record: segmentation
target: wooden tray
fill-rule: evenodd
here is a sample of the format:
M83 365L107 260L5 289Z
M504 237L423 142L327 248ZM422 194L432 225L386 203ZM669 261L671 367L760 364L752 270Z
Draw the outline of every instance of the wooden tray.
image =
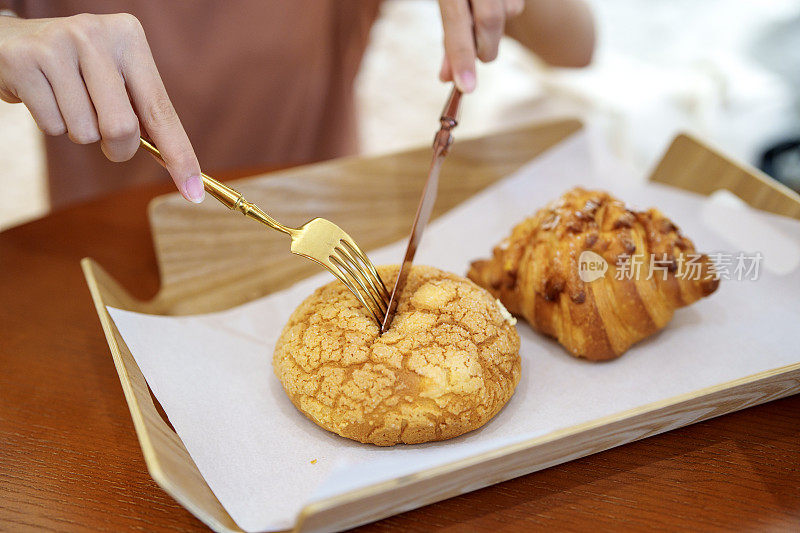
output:
M151 302L136 301L91 259L83 259L82 266L114 360L150 475L164 490L211 528L218 531L241 531L214 496L174 430L159 415L143 375L106 310L106 305L139 312L169 315L190 314L222 310L274 292L319 271L312 263L291 256L285 236L266 230L210 201L195 207L174 194L156 198L150 205L150 217L162 283L160 292ZM800 392L800 364L795 364L582 424L450 464L308 505L299 515L294 529L298 531L331 531L356 526L665 431ZM418 200L430 154L428 148L374 158L346 158L237 181L234 186L286 224L302 224L312 215L328 218L345 228L367 250L404 238ZM444 169L434 216L438 216L581 128L578 121L565 120L456 143ZM800 219L800 196L756 170L735 162L686 134L677 137L649 179L705 194L724 187L755 207Z

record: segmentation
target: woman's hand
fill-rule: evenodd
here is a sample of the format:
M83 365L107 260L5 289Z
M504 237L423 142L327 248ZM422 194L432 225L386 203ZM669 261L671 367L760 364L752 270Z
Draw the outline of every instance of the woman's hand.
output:
M194 202L201 202L204 196L199 164L189 140L166 92L139 21L130 14L96 15L83 14L71 17L29 20L0 16L0 99L12 103L23 102L32 114L39 128L48 135L67 134L74 143L88 144L100 141L103 152L111 161L126 161L135 154L139 146L140 124L162 152L167 169L184 197Z
M439 76L442 81L454 81L461 91L467 93L471 92L476 88L475 58L485 62L491 62L497 57L499 44L505 28L506 20L520 14L524 7L524 0L438 0L443 21L445 54Z

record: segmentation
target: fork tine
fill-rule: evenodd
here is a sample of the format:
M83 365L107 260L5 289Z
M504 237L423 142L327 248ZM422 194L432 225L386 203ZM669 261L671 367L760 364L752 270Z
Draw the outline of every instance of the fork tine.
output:
M385 313L385 304L381 307L381 300L374 295L365 284L359 275L358 269L353 267L347 260L337 255L331 255L329 259L341 269L339 270L344 270L350 277L353 280L361 287L363 296L374 305L373 312L382 317ZM338 249L334 249L334 251L338 251Z
M342 244L353 254L358 257L367 268L372 277L370 280L388 304L388 302L390 295L383 281L373 264L366 255L354 241L347 234L346 238L341 239Z
M376 312L376 307L374 307L367 302L360 291L354 286L352 282L341 270L338 265L334 264L331 260L329 263L323 263L333 275L343 283L360 302L365 308L369 310L378 323L380 324L383 318L383 311L379 312ZM331 259L336 259L332 257Z
M347 247L340 247L338 246L333 249L339 256L353 267L355 271L351 273L357 280L361 286L365 288L376 301L384 313L387 308L388 303L387 299L383 297L378 287L381 283L379 277L377 283L371 276L369 271L365 271L364 267L347 249Z

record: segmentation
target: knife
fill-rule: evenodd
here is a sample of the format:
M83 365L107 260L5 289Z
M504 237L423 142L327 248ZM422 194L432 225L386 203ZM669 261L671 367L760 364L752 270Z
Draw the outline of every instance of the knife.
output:
M459 106L462 93L454 85L440 118L440 128L434 137L433 148L433 156L428 175L416 213L402 264L392 290L386 314L381 327L381 334L388 330L391 325L397 306L399 296L402 292L423 232L429 220L437 196L440 171L445 157L453 140L451 131L457 124Z

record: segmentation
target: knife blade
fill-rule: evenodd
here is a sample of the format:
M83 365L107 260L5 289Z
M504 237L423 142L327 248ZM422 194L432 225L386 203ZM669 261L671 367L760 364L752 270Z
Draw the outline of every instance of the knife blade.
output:
M437 197L439 176L444 159L448 152L453 140L451 130L457 126L459 105L462 93L454 85L440 118L440 128L434 137L433 148L433 155L427 179L419 202L402 264L394 284L380 333L382 334L390 328L396 310L399 296L402 292L424 230L430 218Z

